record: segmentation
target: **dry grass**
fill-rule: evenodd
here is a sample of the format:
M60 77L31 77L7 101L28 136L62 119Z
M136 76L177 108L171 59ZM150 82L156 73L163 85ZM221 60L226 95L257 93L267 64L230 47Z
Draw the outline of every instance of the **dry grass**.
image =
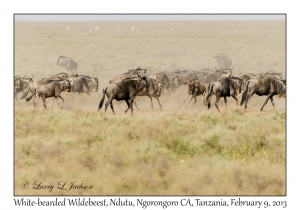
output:
M141 111L134 110L133 116L122 114L126 107L125 103L115 103L116 116L110 110L97 112L98 104L102 95L102 91L91 96L68 93L61 93L66 100L64 110L58 110L56 102L53 109L44 111L39 100L38 109L33 110L32 102L15 101L15 195L285 195L286 191L286 135L286 123L285 100L275 98L276 111L270 103L266 105L263 112L258 111L266 97L253 96L249 101L247 111L235 106L235 100L228 98L229 107L225 109L223 99L219 104L221 112L217 112L214 106L209 111L199 102L193 107L191 103L187 109L178 109L186 95L186 86L173 93L164 92L160 100L165 110L159 112L157 101L153 99L155 110L151 112L149 98L141 98L138 104ZM78 63L79 74L96 75L100 78L100 91L107 85L107 81L116 75L139 66L149 68L149 72L171 71L179 67L195 70L216 66L216 61L211 57L215 53L226 53L232 58L236 73L245 72L261 72L269 70L285 71L285 26L283 21L260 22L256 21L218 21L192 21L190 22L50 22L46 23L22 22L15 23L15 74L21 76L34 74L37 80L65 70L56 65L56 60L60 54L74 58ZM92 190L75 190L65 191L54 188L51 193L47 190L23 189L21 184L25 181L41 181L45 184L55 184L62 180L70 182L75 181L93 186ZM140 30L132 32L130 26L134 26ZM47 105L52 107L52 98ZM98 25L100 30L93 30ZM70 26L70 30L65 29Z

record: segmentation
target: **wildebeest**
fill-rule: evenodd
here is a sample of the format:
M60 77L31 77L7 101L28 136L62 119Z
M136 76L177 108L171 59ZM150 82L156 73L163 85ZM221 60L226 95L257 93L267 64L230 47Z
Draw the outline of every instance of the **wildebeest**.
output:
M85 93L89 95L89 92L98 92L98 79L96 78L91 78L84 76L77 76L79 77L69 78L68 79L69 83L70 81L71 87L71 92L78 92L79 94L81 93Z
M190 80L194 79L195 77L195 72L191 71L185 71L187 72L182 72L179 74L177 74L179 78L178 83L179 86L181 86L181 84L188 82Z
M138 68L133 70L134 69L127 71L129 72L126 72L113 78L113 79L108 82L111 83L118 83L122 81L127 78L128 78L133 75L142 75L142 76L146 75L147 69L143 69L139 67Z
M213 70L205 72L206 74L206 83L211 83L216 81L222 78L227 77L227 76L232 74L232 70L234 69L213 69Z
M77 73L77 68L78 66L76 61L69 57L66 57L61 55L61 57L60 55L57 61L57 65L65 68L70 71L72 71L76 70Z
M43 100L43 105L47 110L46 102L46 98L52 97L56 97L55 98L59 107L58 98L62 99L63 102L61 108L62 109L64 104L64 100L62 96L60 96L60 94L62 91L66 91L70 92L71 89L70 82L69 82L65 80L62 80L58 81L53 81L48 84L42 85L38 85L38 86L34 91L34 92L30 97L26 98L26 100L27 102L31 100L31 99L35 94L36 98L34 102L34 107L36 107L36 103L40 96Z
M17 76L14 77L14 96L16 100L17 98L17 94L21 92L23 92L27 90L29 86L33 81L34 75L32 78L26 77L26 74L25 77L21 77Z
M244 102L245 104L245 109L247 108L247 104L250 97L254 94L256 94L260 96L267 95L267 97L263 105L260 110L261 112L267 103L269 99L270 99L274 109L275 109L275 104L273 98L274 95L279 95L279 97L285 97L286 93L286 87L284 83L283 82L272 77L265 77L267 78L262 78L250 79L246 84L246 88L244 92L243 91L242 99L240 105L242 106Z
M168 89L173 91L174 93L175 91L179 86L180 80L179 82L180 78L178 75L179 74L166 74L169 80L169 87Z
M219 112L218 103L221 97L223 97L225 102L226 108L227 106L227 97L233 97L236 101L238 106L238 101L237 97L238 91L241 92L241 78L227 77L219 81L209 84L209 85L207 89L208 95L207 93L206 102L209 110L210 106L210 102L211 98L213 95L214 94L216 95L216 99L215 106Z
M39 86L37 85L42 85L49 84L49 83L54 81L58 81L60 79L44 78L43 79L39 81L33 82L28 86L27 92L25 92L23 96L19 99L21 99L25 98L28 94L30 91L33 95L34 90Z
M124 99L128 106L128 108L125 112L126 114L130 107L131 109L131 115L133 112L133 101L136 95L139 91L146 90L146 89L148 85L147 81L144 76L139 76L136 78L127 78L122 81L118 83L111 83L104 89L103 90L103 96L99 104L98 109L99 111L102 107L105 99L105 95L107 96L108 100L105 105L105 113L109 104L113 112L115 114L112 101L115 100L119 101Z
M163 109L161 104L159 100L159 98L161 94L162 90L164 87L164 83L159 82L156 77L156 75L149 75L151 76L146 76L146 79L148 83L148 86L145 91L140 91L135 95L138 96L147 96L150 98L151 102L151 108L154 109L152 99L152 97L156 98L158 102L161 109ZM139 111L139 109L137 105L135 100L134 99L134 104Z
M232 60L226 55L225 54L221 54L219 55L213 56L216 60L219 65L222 69L228 69L230 68L232 64Z
M188 95L186 99L185 99L183 103L179 108L184 104L190 95L192 96L189 101L185 108L186 108L193 98L194 98L194 104L192 105L195 105L197 101L197 96L203 95L202 96L202 103L204 102L204 98L206 93L206 88L204 84L200 82L196 77L195 79L191 80L185 83L187 84L189 89L188 91Z
M195 77L200 81L198 82L205 83L207 82L207 74L203 72L199 73L198 71L196 74L195 72Z
M170 81L169 78L165 72L162 72L158 73L152 74L156 76L155 80L157 80L159 82L164 84L164 88L167 90L169 90L170 85Z
M238 76L242 78L241 91L244 91L246 86L247 81L251 79L260 78L260 75L257 75L249 73L245 73L238 75Z

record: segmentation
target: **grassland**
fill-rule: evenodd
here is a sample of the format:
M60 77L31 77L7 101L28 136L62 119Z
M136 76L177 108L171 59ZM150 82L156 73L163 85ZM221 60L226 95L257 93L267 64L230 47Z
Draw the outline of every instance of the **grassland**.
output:
M200 103L180 110L178 108L186 96L187 88L182 86L176 93L164 92L161 97L163 111L157 110L159 104L153 99L155 110L151 111L149 98L142 98L138 103L140 111L134 110L133 116L123 113L126 107L125 103L115 103L116 116L109 109L107 113L96 110L103 92L95 93L90 96L71 93L61 93L66 100L64 110L59 110L55 102L53 109L43 110L40 100L37 109L33 109L32 103L20 100L15 102L14 128L14 187L16 195L286 195L286 121L285 100L275 98L276 110L268 103L262 113L258 111L265 98L256 96L250 99L247 111L235 106L234 99L228 98L229 105L226 110L222 99L219 104L221 112L217 112L215 106L208 110ZM226 53L232 58L235 73L246 72L261 72L270 70L285 71L285 23L280 21L198 21L173 22L15 22L15 75L34 75L36 80L61 72L67 71L55 65L59 55L70 56L78 62L78 70L79 74L98 75L101 89L107 85L109 79L137 66L148 67L150 73L173 70L179 67L194 70L216 66L216 62L211 55L218 53ZM82 183L94 187L88 190L40 190L32 189L33 181L43 181L43 185L57 185L59 181ZM32 184L28 190L21 187L26 180ZM131 32L131 26L135 26L135 31ZM52 99L47 106L52 107Z

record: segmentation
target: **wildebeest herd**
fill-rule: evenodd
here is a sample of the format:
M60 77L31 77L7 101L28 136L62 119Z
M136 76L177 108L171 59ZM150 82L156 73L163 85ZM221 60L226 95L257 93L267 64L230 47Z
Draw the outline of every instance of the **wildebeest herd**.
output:
M240 105L245 104L245 110L249 99L253 94L267 97L260 110L262 111L270 98L273 107L275 108L273 96L285 97L286 93L286 80L283 80L281 72L269 71L259 74L247 73L233 74L233 68L229 68L232 62L225 57L217 56L219 65L216 69L204 69L197 71L177 69L171 72L166 71L147 75L147 68L142 68L132 69L126 72L116 76L108 82L107 86L103 90L103 94L98 107L98 111L102 108L106 95L108 99L105 105L105 112L109 105L114 113L113 99L119 101L124 100L128 106L126 113L130 108L133 113L133 103L139 109L136 103L139 96L148 96L151 101L151 108L153 109L152 97L156 98L161 109L163 108L160 102L159 98L164 91L171 92L175 92L181 85L186 85L188 90L188 96L179 107L180 109L189 97L191 97L187 105L194 99L194 105L197 101L197 96L202 96L202 103L209 109L211 106L211 99L214 94L216 97L215 106L220 112L218 104L220 98L224 98L225 105L227 106L227 97L233 97L238 105L237 95L242 92L242 99ZM40 96L43 100L43 106L47 108L46 98L55 97L59 106L58 97L62 100L61 110L63 107L64 99L60 94L62 91L84 93L88 94L99 91L98 77L92 77L85 75L78 75L73 73L72 75L65 73L59 73L43 79L39 81L33 81L34 77L26 77L14 76L14 89L15 99L17 98L17 94L23 92L22 99L26 98L29 102L35 95L34 106L36 108L36 103ZM60 55L57 61L57 65L64 67L68 70L77 71L77 63L72 59ZM26 97L30 91L32 96Z

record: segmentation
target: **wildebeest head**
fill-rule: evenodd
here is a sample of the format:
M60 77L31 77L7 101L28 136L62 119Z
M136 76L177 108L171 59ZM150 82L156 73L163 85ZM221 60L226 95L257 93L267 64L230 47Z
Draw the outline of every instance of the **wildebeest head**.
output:
M230 95L234 95L233 94L237 95L241 93L241 80L235 79L230 79Z
M282 98L286 98L286 80L275 80L275 90L279 98L284 97Z
M229 77L231 80L231 84L232 86L235 90L234 90L236 93L236 96L237 94L237 92L236 91L238 90L239 92L238 93L241 93L242 91L242 85L243 77L238 76L234 75L231 74Z
M71 92L71 81L70 83L69 79L63 79L65 80L60 80L56 82L59 83L60 86L63 91Z
M145 76L138 75L138 80L137 78L138 83L137 81L136 87L138 91L142 90L143 92L147 90L146 89L148 86L149 85L147 80Z
M33 82L34 75L31 76L33 77L28 77L29 82Z
M165 84L164 82L160 82L155 79L151 79L150 77L150 84L151 82L150 87L149 94L151 95L156 94L157 97L161 97L160 96Z
M157 86L158 86L156 90L156 93L157 97L160 97L162 91L165 85L166 84L161 82L155 81L157 82Z
M187 82L186 82L182 84L187 84L188 86L188 93L189 95L193 94L198 91L199 85L199 81L196 77L195 79L190 80Z
M172 81L176 87L178 86L180 81L180 77L178 75L176 76L172 79Z
M98 92L98 88L99 88L98 84L98 80L96 76L95 78L85 78L85 80L87 83L88 88L89 92Z
M15 87L19 87L21 82L20 83L20 79L21 78L17 77L15 78L14 79L14 85Z

